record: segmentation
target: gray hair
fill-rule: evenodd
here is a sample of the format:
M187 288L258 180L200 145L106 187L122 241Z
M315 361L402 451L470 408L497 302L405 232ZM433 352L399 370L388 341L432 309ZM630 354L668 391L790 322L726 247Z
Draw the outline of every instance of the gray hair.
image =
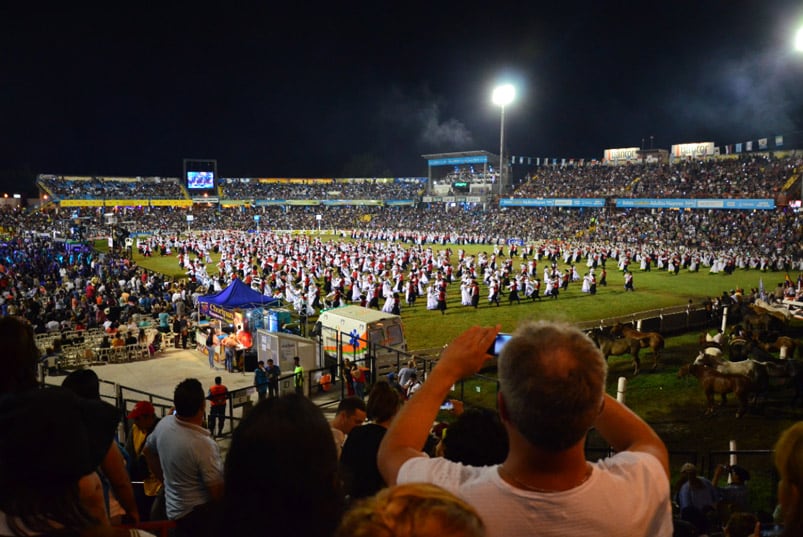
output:
M528 321L520 326L503 349L499 358L500 389L507 416L514 427L533 445L549 451L561 451L567 449L582 439L594 422L601 408L606 387L607 365L602 354L588 336L569 324L545 321Z

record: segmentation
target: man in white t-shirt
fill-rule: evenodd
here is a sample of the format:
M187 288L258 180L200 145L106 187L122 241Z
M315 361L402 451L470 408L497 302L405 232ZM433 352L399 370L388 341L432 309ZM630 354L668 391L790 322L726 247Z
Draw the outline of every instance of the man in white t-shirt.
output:
M177 521L177 536L197 535L199 528L208 527L213 511L204 506L223 497L223 462L217 445L209 432L202 425L206 408L206 400L202 385L197 379L186 379L176 386L174 393L175 414L162 418L146 440L143 451L151 473L164 484L166 512L168 519Z
M367 410L366 403L361 398L354 396L350 396L341 400L339 404L334 418L333 418L330 423L337 450L339 460L343 446L349 433L356 427L361 425L365 422Z
M673 532L667 450L658 436L643 420L605 393L607 370L605 360L592 341L576 328L561 323L529 322L522 325L504 347L499 358L499 413L509 437L510 452L502 465L477 468L437 458L431 459L421 452L442 400L446 399L453 384L479 371L500 328L471 327L445 348L438 363L415 396L406 403L388 429L379 449L378 465L387 484L424 481L434 483L464 498L478 510L486 525L489 537L544 536L671 536ZM585 460L584 446L587 433L593 426L617 454L593 463Z

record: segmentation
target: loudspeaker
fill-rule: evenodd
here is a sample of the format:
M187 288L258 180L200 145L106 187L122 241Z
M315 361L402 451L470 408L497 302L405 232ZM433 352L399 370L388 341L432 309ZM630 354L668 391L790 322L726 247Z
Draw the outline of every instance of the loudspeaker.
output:
M258 355L256 350L250 350L245 352L244 359L244 370L247 372L253 372L257 369Z

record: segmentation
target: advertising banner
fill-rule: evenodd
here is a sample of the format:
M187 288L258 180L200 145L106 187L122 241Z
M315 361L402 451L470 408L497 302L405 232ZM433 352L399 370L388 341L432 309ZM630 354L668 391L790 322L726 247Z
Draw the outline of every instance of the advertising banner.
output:
M624 162L635 161L639 158L639 147L629 147L627 148L620 148L606 149L604 152L604 162L616 164Z
M698 143L688 143L673 145L671 147L671 154L673 158L701 158L715 155L714 142L700 142Z
M61 207L103 207L104 205L103 200L75 199L70 200L62 200L58 202Z
M186 207L190 207L194 204L192 200L182 199L154 199L150 200L150 206L165 206Z
M507 198L500 200L499 206L502 207L599 207L605 207L605 198L522 198Z
M384 202L381 200L369 200L361 199L357 200L339 199L334 199L330 200L323 200L321 203L326 206L357 206L355 205L364 206L381 206Z
M428 165L431 166L458 165L467 164L479 164L488 162L488 157L484 155L480 156L458 157L435 159L428 160Z
M677 198L659 199L637 198L616 198L615 203L617 208L653 208L706 209L753 210L769 210L775 208L775 200L771 199L693 199Z
M133 206L141 206L150 204L148 199L110 199L105 201L105 205L113 207L124 206L130 207Z

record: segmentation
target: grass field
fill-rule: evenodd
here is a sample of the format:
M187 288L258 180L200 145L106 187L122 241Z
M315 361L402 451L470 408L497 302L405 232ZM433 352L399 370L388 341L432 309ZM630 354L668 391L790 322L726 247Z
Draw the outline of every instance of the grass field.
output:
M409 349L419 349L443 346L470 325L501 325L503 331L511 331L522 321L528 319L556 319L574 322L603 319L635 312L686 304L690 301L699 305L704 299L738 287L749 290L763 281L766 290L771 290L784 280L784 273L737 270L733 275L709 274L706 268L697 273L681 272L677 276L660 271L642 272L635 268L635 293L624 292L622 275L612 260L608 265L608 287L599 287L595 297L581 293L579 282L570 284L569 290L561 293L558 299L508 305L504 296L500 307L488 306L486 289L481 285L482 294L479 309L461 306L459 284L449 286L447 314L425 309L425 299L412 308L401 308ZM667 345L656 372L644 366L640 375L633 377L630 356L612 357L609 364L608 393L616 394L618 377L628 377L627 404L656 429L674 454L672 462L675 471L682 463L697 457L707 459L709 452L727 450L731 440L736 441L738 449L771 449L780 432L803 416L800 400L796 406L791 405L791 390L782 386L775 386L763 401L753 407L745 417L736 420L734 400L711 416L705 415L705 397L695 379L677 379L677 371L682 365L693 360L697 350L699 333L667 338ZM771 462L766 455L758 455L753 459L739 462L754 472L754 503L757 509L770 509L774 490L771 484ZM475 380L468 383L465 394L468 403L493 407L495 387L492 379L485 381ZM181 277L175 257L155 257L144 259L135 253L133 258L141 265L177 278ZM462 247L470 254L493 249L487 246L470 245ZM800 338L803 331L799 322L789 327L793 336ZM643 356L642 364L649 364L652 358ZM582 277L586 266L577 266ZM544 270L542 260L539 264L539 274ZM517 260L513 265L517 270L521 262ZM451 247L456 256L457 247ZM433 250L445 248L433 246Z

